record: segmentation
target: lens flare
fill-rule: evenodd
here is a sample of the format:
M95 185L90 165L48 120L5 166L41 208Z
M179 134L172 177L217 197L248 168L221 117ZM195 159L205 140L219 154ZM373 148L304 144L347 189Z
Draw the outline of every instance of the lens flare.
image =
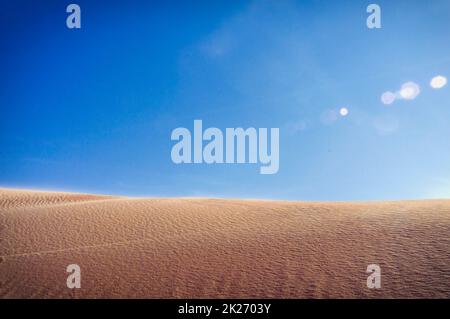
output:
M395 100L396 99L396 95L392 92L390 91L386 91L388 92L383 93L381 97L381 100L383 104L388 105L392 104Z
M430 85L433 89L440 89L444 87L447 83L447 78L443 76L436 76L431 80Z
M399 90L399 95L402 99L411 100L415 99L420 93L420 89L419 85L413 82L408 82L404 84L403 84L400 91Z

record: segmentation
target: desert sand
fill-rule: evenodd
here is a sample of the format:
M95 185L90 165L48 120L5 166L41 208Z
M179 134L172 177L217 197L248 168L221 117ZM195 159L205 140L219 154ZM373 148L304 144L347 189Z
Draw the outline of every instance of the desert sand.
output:
M293 298L450 298L450 200L338 203L203 199L139 199L120 197L0 189L0 298ZM381 266L382 289L368 289L366 285L366 267L373 263ZM69 289L66 285L66 266L75 263L81 267L81 289Z

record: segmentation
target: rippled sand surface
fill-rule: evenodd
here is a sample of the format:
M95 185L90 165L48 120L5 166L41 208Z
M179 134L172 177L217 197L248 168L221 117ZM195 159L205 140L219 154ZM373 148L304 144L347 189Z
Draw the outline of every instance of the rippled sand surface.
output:
M0 189L0 298L7 298L226 298L418 298L450 298L450 200L354 203L323 203L241 200L197 199L136 199L120 197ZM368 289L366 285L368 264L378 264L381 268L382 288L377 290ZM66 267L70 264L78 264L81 268L81 289L68 289Z

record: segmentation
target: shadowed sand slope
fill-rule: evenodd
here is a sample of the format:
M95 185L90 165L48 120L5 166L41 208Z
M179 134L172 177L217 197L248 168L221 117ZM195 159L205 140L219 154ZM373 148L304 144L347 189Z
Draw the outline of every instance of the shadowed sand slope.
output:
M30 297L59 298L112 297L175 298L180 297L195 298L232 297L236 298L271 297L287 298L422 297L450 297L450 200L365 203L314 203L202 199L136 199L64 193L36 192L0 189L0 298ZM381 266L382 286L378 291L366 288L366 267L374 263ZM81 268L81 289L68 289L66 285L66 266L77 263Z

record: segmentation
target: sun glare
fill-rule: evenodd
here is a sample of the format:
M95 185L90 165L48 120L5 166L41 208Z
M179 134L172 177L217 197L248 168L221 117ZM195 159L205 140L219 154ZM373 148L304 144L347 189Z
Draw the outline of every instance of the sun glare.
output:
M340 115L344 117L348 115L349 111L347 108L344 107L340 109L340 112L339 110Z

